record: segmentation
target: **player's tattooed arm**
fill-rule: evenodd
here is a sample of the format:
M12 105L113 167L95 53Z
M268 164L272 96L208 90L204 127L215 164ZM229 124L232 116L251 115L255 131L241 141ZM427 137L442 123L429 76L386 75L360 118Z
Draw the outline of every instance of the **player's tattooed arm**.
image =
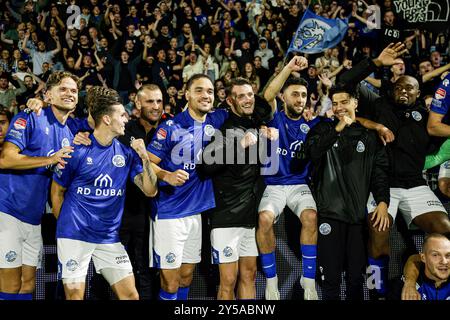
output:
M144 171L140 174L135 177L134 182L142 191L147 197L153 197L156 195L157 191L157 177L152 168L151 162L147 159L148 160L143 160L143 167Z
M157 192L157 177L153 169L148 153L147 153L143 139L136 139L131 141L131 147L134 149L141 159L143 164L143 173L136 175L134 180L135 184L139 187L146 196L150 197L154 197Z

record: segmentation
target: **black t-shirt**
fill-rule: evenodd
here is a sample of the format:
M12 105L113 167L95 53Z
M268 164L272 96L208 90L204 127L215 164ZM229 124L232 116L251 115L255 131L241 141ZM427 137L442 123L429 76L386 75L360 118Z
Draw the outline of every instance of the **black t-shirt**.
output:
M101 81L99 80L98 73L96 67L82 67L76 72L77 76L82 77L88 72L88 76L83 80L83 86L89 85L98 86L96 85L101 85Z
M121 63L120 65L121 71L120 69L120 74L119 81L117 89L119 91L126 91L130 90L133 86L131 74L129 70L128 69L128 64Z

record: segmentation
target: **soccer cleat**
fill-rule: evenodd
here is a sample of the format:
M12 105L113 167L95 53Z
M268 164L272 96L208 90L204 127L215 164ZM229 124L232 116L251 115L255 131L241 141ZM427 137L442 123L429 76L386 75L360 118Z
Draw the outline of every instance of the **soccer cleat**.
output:
M319 300L317 292L315 285L315 280L313 279L305 278L302 276L300 280L300 284L304 290L304 300Z

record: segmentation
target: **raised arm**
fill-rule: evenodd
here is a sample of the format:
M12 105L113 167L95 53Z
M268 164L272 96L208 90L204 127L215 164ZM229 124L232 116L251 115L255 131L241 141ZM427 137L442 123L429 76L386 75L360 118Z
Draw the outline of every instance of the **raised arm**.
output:
M75 62L74 68L75 70L79 70L81 68L81 64L83 56L81 51L78 48L78 57L76 63Z
M30 36L30 34L28 30L27 33L25 35L24 39L22 43L22 49L26 54L30 54L31 52L31 50L26 47L27 43Z
M450 63L449 63L445 65L427 73L422 76L422 82L426 82L429 81L434 78L449 70L450 70Z
M367 20L364 18L358 15L356 11L352 11L352 16L359 20L361 22L367 25L370 29L374 29L376 28L376 24Z
M0 40L5 43L11 45L15 44L14 43L14 41L10 39L5 38L5 36L3 32L3 31L4 30L0 31Z
M298 72L308 67L308 62L306 58L299 56L294 56L289 62L273 80L269 84L266 88L263 95L265 100L271 105L273 113L276 108L276 103L275 99L277 95L280 91L284 84L291 74L293 72Z
M141 190L147 197L154 197L157 193L157 176L153 170L149 156L146 150L145 145L143 139L136 139L131 142L131 146L136 152L142 160L143 172L135 176L134 182Z
M389 44L380 54L378 57L372 60L368 59L363 60L348 71L342 74L339 82L344 85L349 86L357 86L360 82L366 78L374 71L379 67L384 66L390 66L395 63L395 59L407 52L407 50L403 44L399 42L395 44L393 43Z
M56 49L55 49L52 51L51 52L53 56L54 56L61 51L61 44L59 40L59 37L57 36L56 35L53 39L55 40L57 45Z
M180 51L179 54L182 57L181 60L180 64L173 66L172 68L174 71L181 70L184 68L186 59L185 53L184 51Z
M100 58L98 56L97 51L94 51L94 55L97 62L97 68L96 66L97 71L99 71L103 69L104 67L104 65Z

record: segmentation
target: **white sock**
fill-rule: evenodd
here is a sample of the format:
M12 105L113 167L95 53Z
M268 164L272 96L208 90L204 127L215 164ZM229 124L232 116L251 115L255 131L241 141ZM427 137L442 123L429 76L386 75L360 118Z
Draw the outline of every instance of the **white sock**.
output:
M303 277L303 283L304 289L308 288L309 289L313 289L315 290L316 288L315 283L315 279L307 278Z
M269 278L266 279L267 283L266 281L266 286L274 288L278 288L278 279L276 275L275 277Z

